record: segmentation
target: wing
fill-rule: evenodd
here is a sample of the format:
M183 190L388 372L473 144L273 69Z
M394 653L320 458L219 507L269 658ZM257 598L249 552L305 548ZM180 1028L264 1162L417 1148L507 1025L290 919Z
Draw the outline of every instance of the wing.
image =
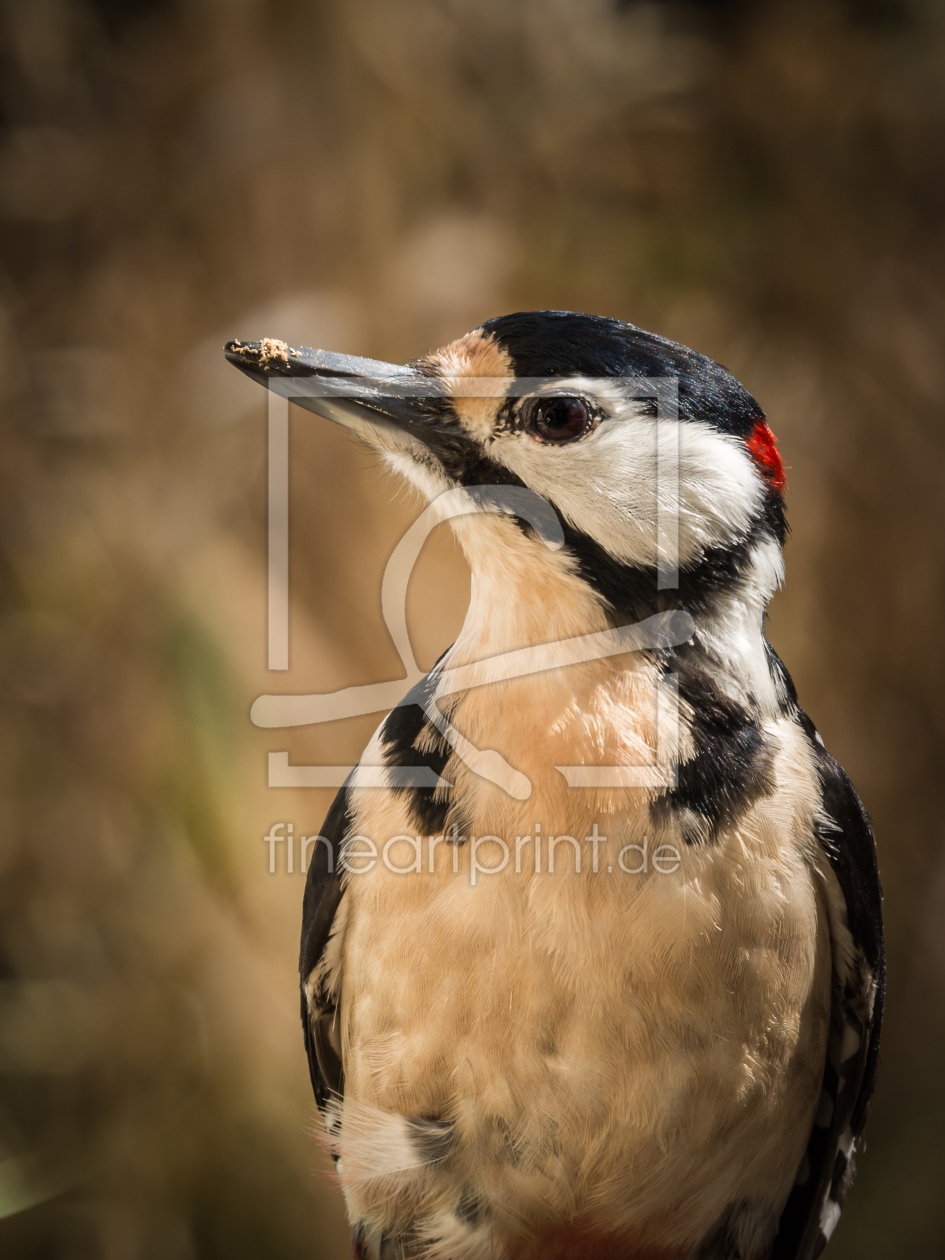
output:
M337 995L328 991L324 977L314 972L323 957L344 892L339 863L343 842L353 823L351 808L351 777L334 800L313 851L304 894L300 959L301 1013L311 1081L319 1109L324 1112L330 1100L343 1095L344 1078L337 1015ZM431 772L436 783L451 753L445 739L435 738L424 708L436 683L438 667L446 655L445 651L428 674L410 689L378 729L384 766L421 768ZM428 833L444 828L449 802L437 796L437 789L431 785L410 788L391 784L393 793L411 792L411 807L418 826ZM430 745L422 752L414 746L422 734Z
M322 958L343 894L343 888L338 866L342 842L351 825L349 788L346 784L339 791L326 817L318 842L314 846L308 871L304 896L300 957L301 1013L311 1081L319 1109L324 1110L329 1100L343 1093L343 1072L337 1028L336 1000L312 974Z
M877 1066L885 980L885 962L881 910L881 894L875 844L869 820L853 786L844 771L828 753L809 718L798 709L798 716L816 752L825 808L817 834L836 881L831 929L834 959L831 1024L821 1100L805 1157L779 1223L770 1260L814 1260L823 1250L840 1216L845 1193L852 1177L854 1148L864 1129Z

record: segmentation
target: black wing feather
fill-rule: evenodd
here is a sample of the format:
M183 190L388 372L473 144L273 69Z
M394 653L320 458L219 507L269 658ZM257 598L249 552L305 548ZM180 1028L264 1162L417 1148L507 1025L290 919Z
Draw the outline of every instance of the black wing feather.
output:
M881 906L882 900L875 843L868 817L848 776L823 746L808 716L798 709L797 715L815 750L823 793L825 820L817 830L820 843L840 886L856 955L845 984L834 971L830 1034L820 1110L811 1135L806 1156L781 1218L770 1260L814 1260L823 1251L840 1211L853 1171L853 1150L864 1129L876 1075L885 983L885 961Z
M343 895L343 887L338 867L342 843L352 824L349 788L345 785L339 791L327 815L320 834L327 844L314 844L305 886L300 956L301 1014L311 1081L317 1104L321 1111L333 1095L341 1095L343 1091L343 1072L336 1032L336 1006L332 997L321 989L313 990L310 1000L306 995L306 982L322 956Z
M338 1031L336 999L321 987L307 988L308 979L323 955L344 891L339 864L344 841L353 824L350 778L338 793L326 817L320 837L327 843L314 845L305 888L300 956L301 1014L312 1085L319 1109L323 1111L331 1098L343 1095L344 1078ZM431 672L413 687L385 720L380 729L386 766L423 766L441 774L450 750L441 742L422 754L414 747L421 730L430 735L430 724L425 719L425 705L435 686L437 668L446 655L444 651ZM436 798L432 787L413 788L411 807L419 826L430 833L445 825L448 804Z

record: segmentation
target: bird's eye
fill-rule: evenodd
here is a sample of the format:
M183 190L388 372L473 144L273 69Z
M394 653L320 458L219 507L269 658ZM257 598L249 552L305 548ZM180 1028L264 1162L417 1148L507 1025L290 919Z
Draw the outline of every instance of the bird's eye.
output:
M538 400L531 410L527 427L542 441L552 443L563 443L572 441L588 432L592 424L592 416L588 404L582 399L575 397L556 396Z

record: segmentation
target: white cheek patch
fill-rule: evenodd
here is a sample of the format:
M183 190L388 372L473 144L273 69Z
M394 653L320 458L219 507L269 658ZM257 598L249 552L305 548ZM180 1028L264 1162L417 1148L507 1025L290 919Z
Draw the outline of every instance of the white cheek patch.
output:
M632 412L624 401L625 415L604 421L593 433L580 441L555 447L524 432L500 436L489 447L490 456L517 474L531 488L550 500L574 527L591 536L619 561L640 565L655 566L658 557L657 534L658 508L663 519L675 512L678 517L678 563L681 568L698 559L706 549L731 542L746 532L763 499L763 485L742 442L698 422L659 420Z
M382 456L387 467L403 477L430 502L452 486L452 482L424 444L403 430L389 423L376 424L364 418L356 425L348 424L361 440Z
M407 449L379 448L388 467L396 473L402 476L430 502L454 485L435 460L418 442Z
M781 584L784 573L783 558L780 547L773 538L767 538L753 546L739 581L728 593L728 597L716 603L712 610L699 618L697 639L708 652L706 667L709 676L716 675L719 688L751 710L757 708L764 717L777 718L788 695L772 674L765 651L763 632L764 611L771 597Z

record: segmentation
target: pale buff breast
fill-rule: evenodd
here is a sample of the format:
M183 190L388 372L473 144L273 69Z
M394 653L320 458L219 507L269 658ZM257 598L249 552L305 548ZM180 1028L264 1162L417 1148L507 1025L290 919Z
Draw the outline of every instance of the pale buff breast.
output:
M653 745L653 680L624 662L586 666L469 693L454 715L458 727L478 746L496 748L532 780L532 797L518 802L451 762L447 773L470 806L472 842L396 842L368 874L349 876L343 918L325 961L340 992L346 1116L340 1146L351 1214L391 1229L440 1218L446 1239L457 1203L471 1203L500 1239L575 1218L648 1244L686 1248L705 1234L732 1200L759 1200L763 1221L776 1218L803 1154L820 1088L829 1013L830 943L826 913L814 870L811 824L817 801L810 757L791 723L777 725L776 789L712 844L689 847L672 831L648 834L647 790L570 790L554 766L581 754L591 763L640 761ZM434 1118L455 1124L450 1147L429 1163L389 1154L387 1175L373 1178L364 1138L376 1114ZM412 830L404 797L365 789L356 793L356 829L378 845ZM494 1234L486 1226L465 1234L465 1255L489 1254ZM510 855L500 872L473 872L470 865L502 866L502 846L474 839L491 834L503 839ZM582 867L570 842L557 842L550 871L550 835L575 837ZM605 841L587 842L595 821Z

